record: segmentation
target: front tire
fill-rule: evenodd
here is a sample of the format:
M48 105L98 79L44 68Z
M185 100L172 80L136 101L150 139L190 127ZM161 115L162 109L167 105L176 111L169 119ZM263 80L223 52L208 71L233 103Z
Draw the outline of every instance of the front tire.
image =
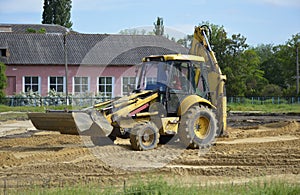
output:
M148 122L144 123L138 124L133 128L132 129L130 135L130 139L131 145L134 150L144 151L146 150L150 150L156 148L159 142L159 138L160 136L159 131L155 124L151 122Z
M181 117L181 120L179 128L179 136L180 140L184 145L184 146L192 148L208 148L214 143L216 135L217 129L217 121L214 113L208 108L196 105L189 108L187 112Z

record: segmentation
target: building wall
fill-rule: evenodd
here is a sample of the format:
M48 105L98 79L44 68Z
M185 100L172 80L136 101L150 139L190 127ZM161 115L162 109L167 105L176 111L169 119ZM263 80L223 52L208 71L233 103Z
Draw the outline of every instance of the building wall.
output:
M88 77L89 79L90 92L94 93L98 93L98 77L114 77L114 82L113 86L114 88L114 97L122 95L122 77L136 77L136 70L135 66L128 65L120 66L115 66L113 65L109 66L87 65L68 65L68 90L69 94L73 94L74 90L73 85L73 78L77 76L78 77ZM24 91L24 76L36 76L40 77L41 84L40 87L40 91L42 96L46 96L48 93L49 83L49 76L65 76L65 65L7 65L6 74L9 78L10 82L6 90L6 95L14 95L14 91L17 94ZM15 84L13 81L15 77Z

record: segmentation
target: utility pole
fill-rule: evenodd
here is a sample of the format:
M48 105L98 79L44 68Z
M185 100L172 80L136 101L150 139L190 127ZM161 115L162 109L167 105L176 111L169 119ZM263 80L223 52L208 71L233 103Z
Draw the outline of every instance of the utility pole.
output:
M67 44L66 39L68 32L67 32L63 35L64 39L64 55L65 71L65 78L66 82L65 80L66 85L65 90L66 88L66 103L67 107L69 105L68 90L68 68L67 53Z
M299 52L299 43L296 43L296 94L297 96L300 95L299 92L299 78L300 80L299 71L299 54L298 56ZM291 48L293 48L290 44L286 45Z
M298 96L299 94L299 64L298 49L299 47L297 43L296 50L296 90Z

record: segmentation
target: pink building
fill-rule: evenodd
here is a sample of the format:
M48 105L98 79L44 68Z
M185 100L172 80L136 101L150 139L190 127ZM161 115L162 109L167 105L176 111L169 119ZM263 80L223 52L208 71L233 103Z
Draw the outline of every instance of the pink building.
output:
M51 89L65 94L67 88L69 94L74 94L83 93L93 95L100 94L104 96L115 97L128 93L128 84L133 85L136 83L136 79L137 66L145 56L178 53L188 53L187 49L176 43L161 36L145 35L119 35L97 34L82 34L74 32L68 32L65 28L55 25L34 25L29 27L34 28L46 28L47 34L28 33L13 29L21 26L26 29L23 25L0 25L0 61L6 64L6 72L8 83L6 90L7 97L22 92L35 91L45 97ZM10 31L6 30L10 26ZM66 76L66 66L68 74Z

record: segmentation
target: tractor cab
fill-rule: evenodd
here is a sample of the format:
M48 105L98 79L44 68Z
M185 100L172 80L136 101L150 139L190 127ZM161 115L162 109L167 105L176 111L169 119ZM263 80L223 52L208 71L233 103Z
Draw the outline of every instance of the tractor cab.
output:
M141 69L137 89L142 91L147 90L158 91L160 96L159 99L160 103L162 103L167 110L167 113L173 114L177 114L179 103L187 96L192 94L196 94L206 99L209 99L208 95L208 89L207 74L205 74L205 67L204 58L197 56L191 55L171 54L173 55L151 56L147 57L143 59L143 63Z

